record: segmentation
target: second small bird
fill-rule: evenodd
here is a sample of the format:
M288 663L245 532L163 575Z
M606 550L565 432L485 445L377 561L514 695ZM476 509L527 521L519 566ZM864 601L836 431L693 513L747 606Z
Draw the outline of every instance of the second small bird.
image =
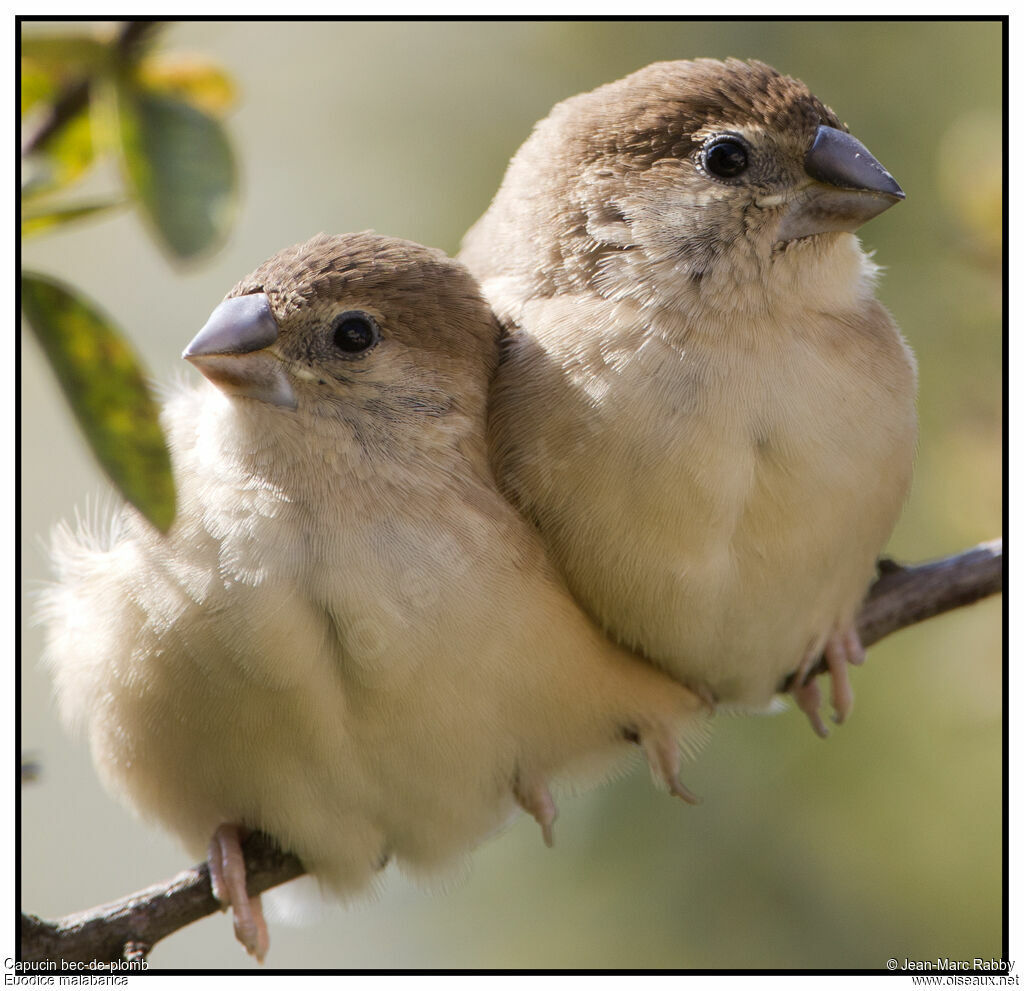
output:
M779 690L790 689L823 736L819 690L811 675L822 652L829 666L836 719L843 720L853 706L847 664L863 658L854 618L908 492L916 434L914 362L893 320L873 296L877 270L851 232L904 197L894 179L803 84L757 61L661 62L556 106L517 153L489 210L467 236L462 256L510 333L492 396L493 459L504 490L538 526L577 598L612 635L661 666L711 702L742 709L764 709Z

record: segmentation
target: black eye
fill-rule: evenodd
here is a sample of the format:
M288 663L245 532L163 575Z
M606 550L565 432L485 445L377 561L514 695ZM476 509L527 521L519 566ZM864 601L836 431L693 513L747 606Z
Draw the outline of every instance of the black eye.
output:
M723 137L714 139L703 148L702 155L703 166L711 175L721 178L733 178L743 173L748 168L748 156L747 149L741 141L734 137Z
M333 341L338 350L348 355L356 355L366 352L378 342L380 334L377 322L368 314L361 311L347 311L335 319L333 326Z

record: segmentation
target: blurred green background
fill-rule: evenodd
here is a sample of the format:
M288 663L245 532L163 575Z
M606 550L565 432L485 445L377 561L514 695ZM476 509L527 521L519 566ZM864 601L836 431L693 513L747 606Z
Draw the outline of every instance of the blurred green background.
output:
M171 267L130 211L26 244L24 264L68 279L95 299L128 331L157 381L195 374L178 360L181 350L229 288L273 252L316 233L372 229L456 251L462 234L485 209L513 152L556 101L664 58L757 57L807 82L900 181L908 200L867 225L861 237L886 270L879 295L898 318L920 361L921 439L913 494L888 551L900 559L936 558L995 536L1001 531L1001 26L982 22L182 23L167 28L161 47L193 50L220 62L239 84L240 102L228 121L242 172L242 207L225 249L197 267ZM821 743L795 710L775 717L718 719L712 741L683 777L706 801L696 810L656 793L642 768L593 794L562 797L554 851L543 848L536 824L523 818L478 850L464 876L423 891L390 868L375 897L329 908L307 928L273 927L269 967L724 968L881 968L888 958L991 957L1001 953L1001 599L899 633L872 650L866 667L853 675L858 704L852 720ZM41 779L23 789L23 908L47 917L85 908L170 876L186 864L174 842L134 819L101 792L83 746L70 743L56 721L47 678L39 669L40 632L26 627L23 642L23 749L42 765ZM22 368L24 594L48 573L42 540L52 524L106 492L34 342L26 336ZM228 917L218 916L179 932L152 952L153 967L252 967L231 938ZM26 34L58 27L28 24Z

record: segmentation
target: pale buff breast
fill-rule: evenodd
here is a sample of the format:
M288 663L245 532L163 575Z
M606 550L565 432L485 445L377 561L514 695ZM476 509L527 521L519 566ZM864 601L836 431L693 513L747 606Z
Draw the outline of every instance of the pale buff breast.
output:
M907 493L915 438L913 361L890 317L868 294L838 316L776 307L771 318L685 323L678 313L653 315L632 303L574 297L528 303L520 315L527 332L516 337L500 368L491 409L495 462L504 485L543 532L579 600L621 641L642 651L688 683L705 685L724 702L746 707L763 707L808 650L853 616ZM835 275L849 287L845 265Z

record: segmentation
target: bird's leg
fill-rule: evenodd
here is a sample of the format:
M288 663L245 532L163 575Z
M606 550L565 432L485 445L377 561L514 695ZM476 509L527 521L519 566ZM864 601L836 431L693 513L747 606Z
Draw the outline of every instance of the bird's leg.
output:
M851 624L831 634L825 644L823 654L832 681L831 698L834 712L833 719L838 724L844 722L852 710L854 697L848 669L849 664L859 665L863 662L865 653L855 626ZM806 713L816 733L823 738L828 736L828 731L820 715L821 695L820 689L811 672L819 656L818 648L816 644L806 654L795 676L790 690L800 709Z
M235 935L249 953L262 963L269 948L269 936L261 905L260 896L250 897L247 891L245 862L241 848L243 828L235 824L221 824L214 833L209 846L208 864L212 889L215 897L226 907L230 905L233 910Z
M541 827L544 841L549 848L553 846L553 825L557 815L557 808L545 781L524 777L521 771L516 776L513 788L514 797L522 809L532 815Z

